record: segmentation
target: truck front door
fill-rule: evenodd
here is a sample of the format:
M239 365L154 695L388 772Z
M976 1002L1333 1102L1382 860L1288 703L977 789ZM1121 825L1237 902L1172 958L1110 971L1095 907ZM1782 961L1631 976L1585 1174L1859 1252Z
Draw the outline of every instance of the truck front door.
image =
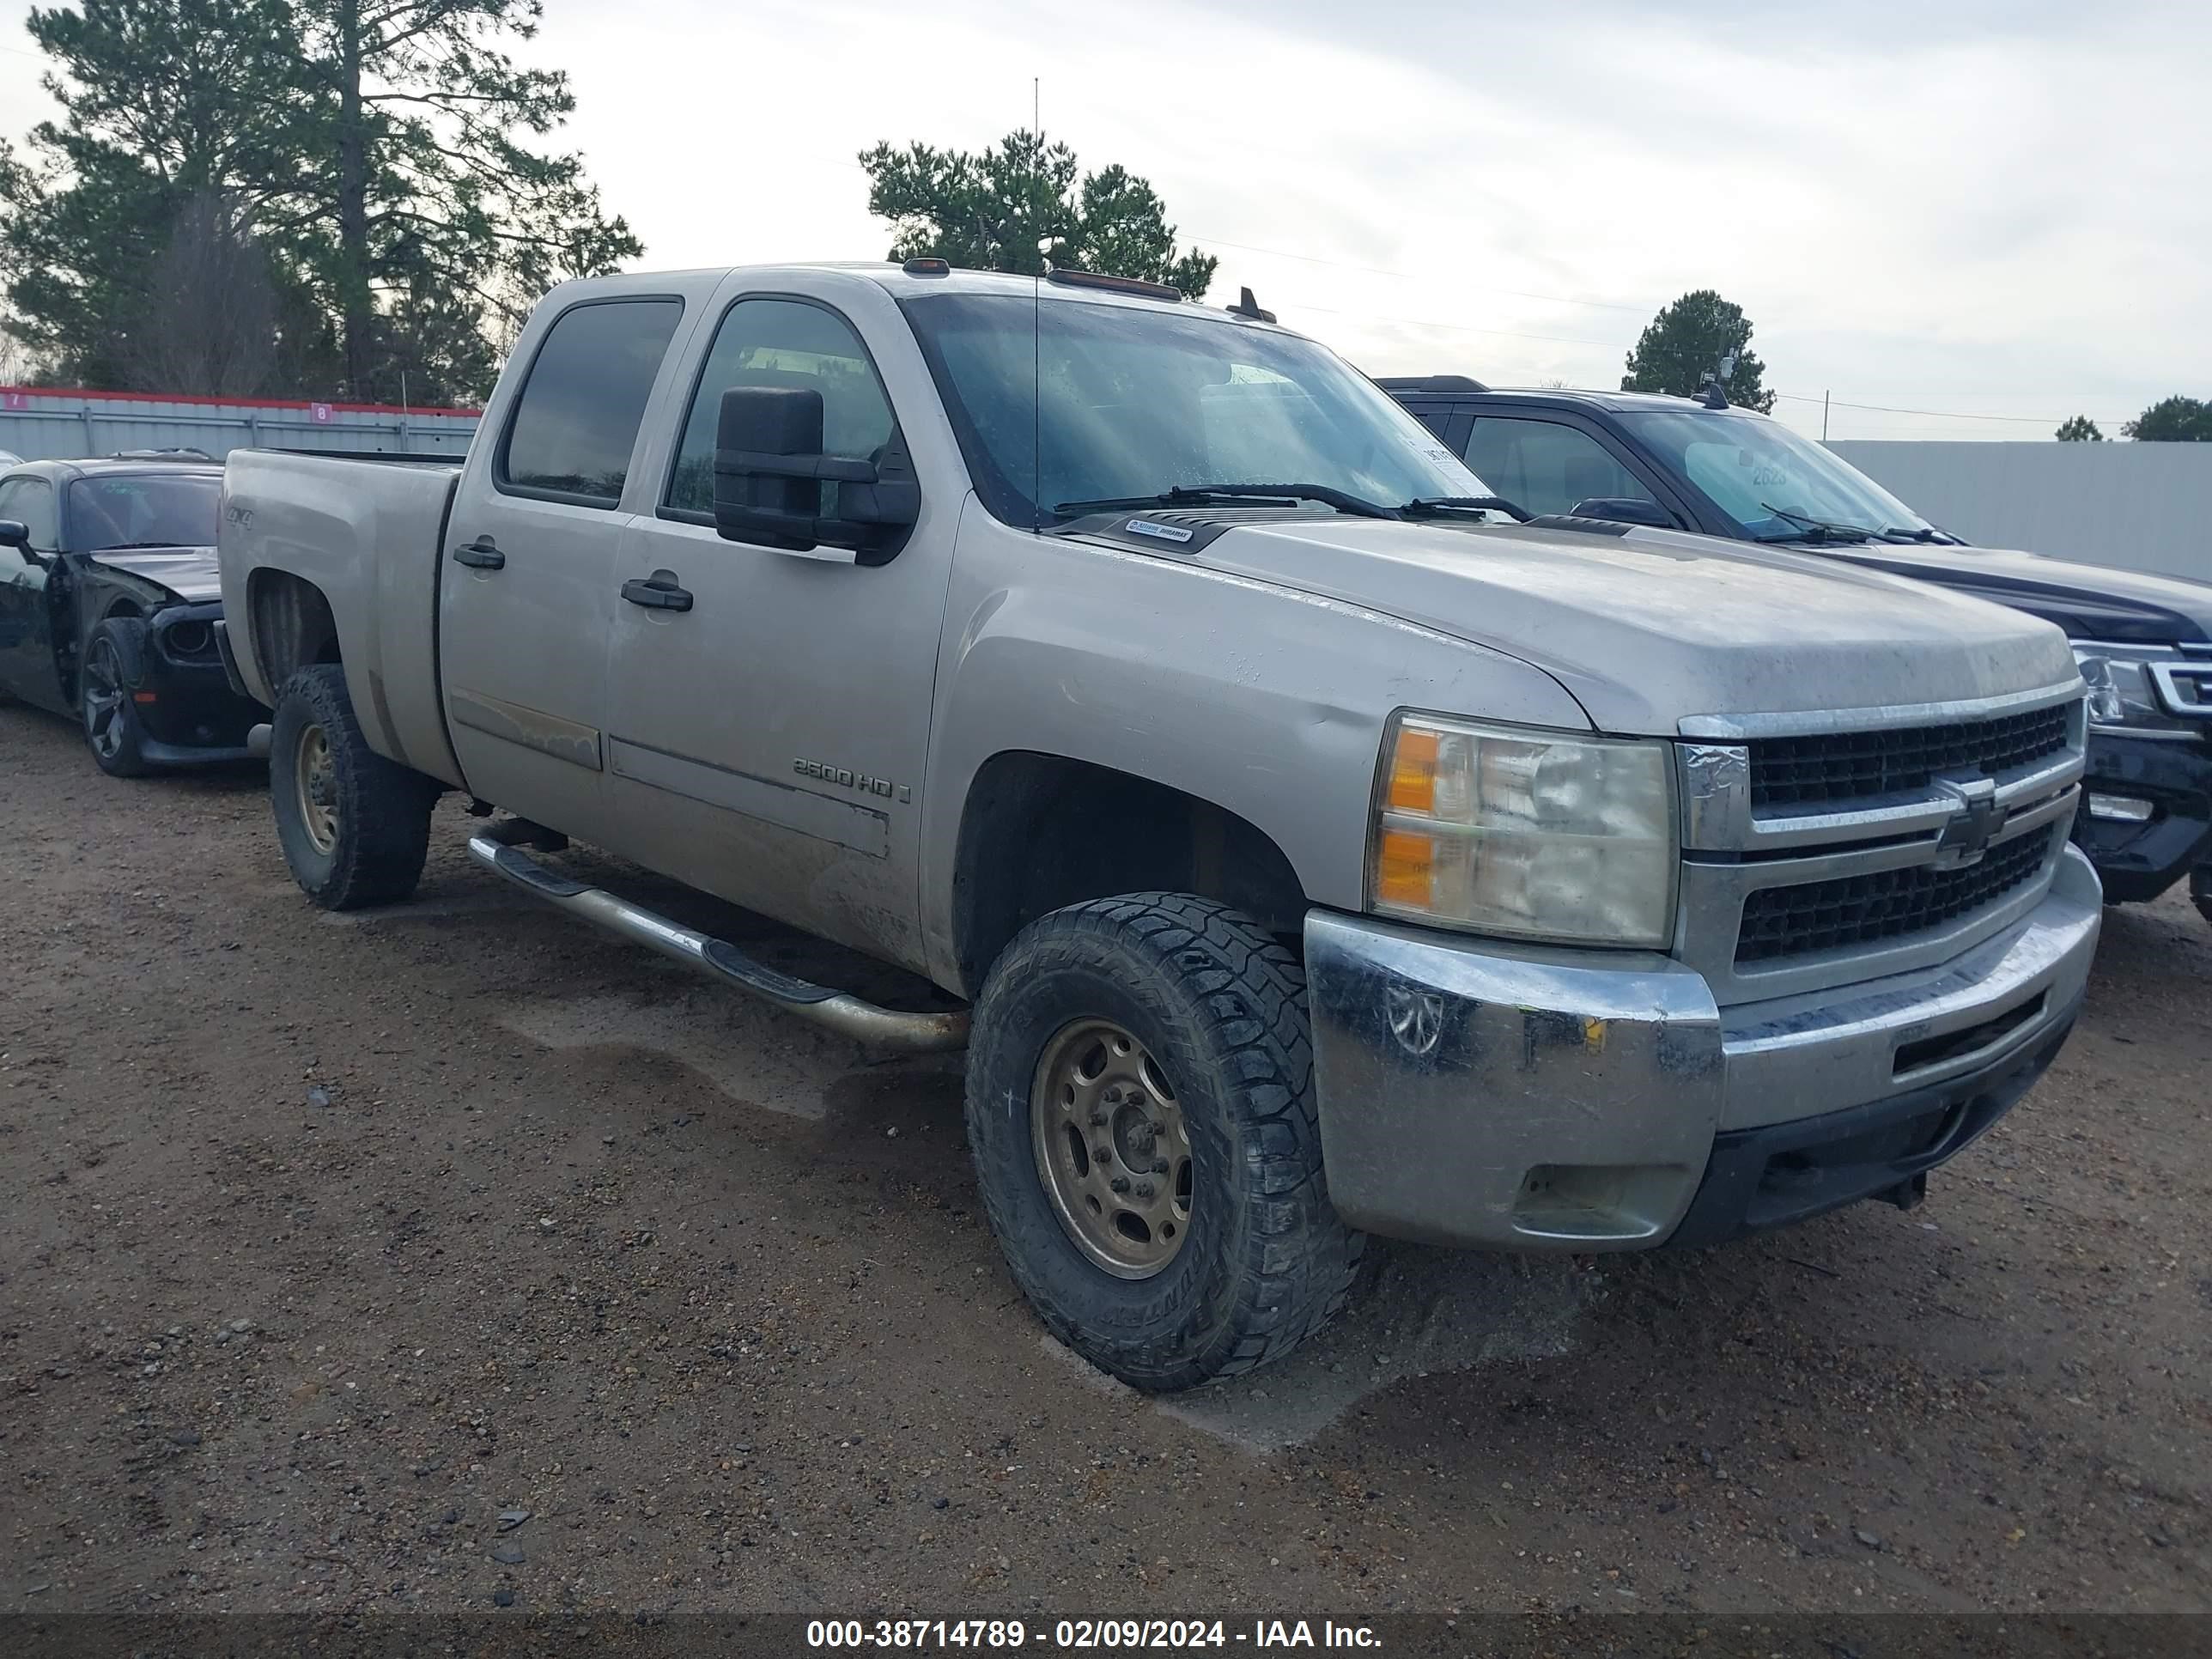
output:
M921 963L917 907L921 799L934 672L955 530L963 495L942 484L953 459L949 433L907 433L925 489L921 518L894 558L872 568L835 549L801 552L720 538L713 523L713 466L721 392L738 385L808 386L821 392L827 453L870 459L893 437L900 400L935 410L919 354L890 299L875 283L854 283L844 297L900 349L879 364L846 313L813 298L728 290L690 395L670 400L659 452L660 495L626 531L620 574L628 603L617 603L611 636L607 785L623 820L623 851L701 890L893 960ZM645 590L673 588L686 598L677 610Z
M469 790L502 808L604 845L610 841L605 779L605 641L617 603L615 569L623 524L623 497L641 423L685 307L674 293L586 298L560 312L538 336L525 381L468 467L447 524L440 588L440 660L448 728Z

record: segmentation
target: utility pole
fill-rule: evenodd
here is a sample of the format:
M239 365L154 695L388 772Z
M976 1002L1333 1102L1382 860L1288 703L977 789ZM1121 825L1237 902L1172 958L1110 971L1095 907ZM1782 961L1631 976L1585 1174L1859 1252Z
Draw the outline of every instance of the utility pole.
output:
M1828 438L1829 391L1824 388L1823 398L1823 414L1821 441L1826 444Z

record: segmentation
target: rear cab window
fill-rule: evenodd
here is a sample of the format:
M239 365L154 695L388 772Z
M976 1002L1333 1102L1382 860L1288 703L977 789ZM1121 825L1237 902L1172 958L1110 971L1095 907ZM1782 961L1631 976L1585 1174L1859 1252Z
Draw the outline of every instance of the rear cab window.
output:
M494 484L501 492L609 510L618 506L653 386L682 315L682 300L667 295L580 301L557 318L543 338L501 439L494 470Z

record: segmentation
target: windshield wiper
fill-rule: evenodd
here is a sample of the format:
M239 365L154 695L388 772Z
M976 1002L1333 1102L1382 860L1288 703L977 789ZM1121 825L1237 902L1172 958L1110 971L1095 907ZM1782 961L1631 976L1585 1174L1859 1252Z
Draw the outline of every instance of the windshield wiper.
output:
M1226 483L1191 487L1177 486L1158 495L1067 501L1057 504L1054 511L1065 515L1186 505L1221 499L1254 499L1315 502L1350 515L1394 520L1403 516L1398 510L1326 485L1292 483L1275 484Z
M1790 511L1762 501L1759 505L1771 514L1802 527L1797 536L1761 537L1760 541L1778 541L1796 539L1855 539L1864 543L1884 538L1883 532L1863 527L1829 522Z
M1409 517L1422 517L1441 513L1464 511L1496 511L1504 513L1521 523L1528 522L1532 515L1510 500L1496 495L1418 498L1405 503L1399 508L1400 513Z
M192 544L166 540L136 541L106 544L88 550L94 553L118 550L129 550L155 549L182 549L212 544Z
M1886 526L1883 533L1887 538L1927 544L1952 545L1965 545L1960 539L1932 526L1909 527L1902 526Z

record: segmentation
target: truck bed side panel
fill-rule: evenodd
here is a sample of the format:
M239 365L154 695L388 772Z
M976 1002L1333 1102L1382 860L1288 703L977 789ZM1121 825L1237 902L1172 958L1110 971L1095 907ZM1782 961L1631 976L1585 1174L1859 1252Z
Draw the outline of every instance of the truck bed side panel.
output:
M220 543L225 610L240 672L256 696L273 706L277 693L252 622L252 597L262 573L284 571L320 590L335 620L350 697L368 741L379 753L454 787L465 787L440 706L436 638L439 568L459 466L383 462L374 457L343 458L240 450L228 459Z

